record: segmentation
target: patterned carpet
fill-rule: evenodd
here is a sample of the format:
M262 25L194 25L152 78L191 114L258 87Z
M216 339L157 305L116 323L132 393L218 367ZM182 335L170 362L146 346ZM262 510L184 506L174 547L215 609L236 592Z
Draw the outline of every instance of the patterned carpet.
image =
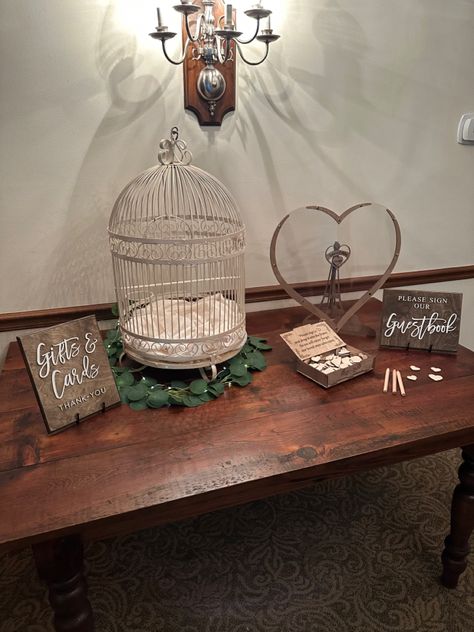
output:
M318 484L304 490L120 538L95 543L87 547L90 598L96 614L97 632L469 632L474 631L474 556L456 591L448 591L439 584L441 544L448 528L450 500L460 456L457 450L358 475ZM0 558L0 632L48 632L52 630L44 587L36 579L30 552L26 550Z

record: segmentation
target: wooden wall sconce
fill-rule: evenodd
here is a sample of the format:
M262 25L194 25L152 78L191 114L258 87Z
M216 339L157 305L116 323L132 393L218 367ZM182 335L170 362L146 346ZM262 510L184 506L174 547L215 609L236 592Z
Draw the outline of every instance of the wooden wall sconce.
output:
M226 113L235 110L236 69L237 53L246 64L259 65L267 58L270 44L278 39L279 35L273 33L270 23L271 11L264 8L259 1L244 13L256 21L255 33L246 39L241 39L242 33L236 29L236 13L231 4L224 5L223 0L180 0L180 3L173 8L182 15L182 34L183 48L181 57L175 61L167 54L166 41L177 35L163 25L160 9L157 8L158 24L154 32L150 33L151 37L161 41L164 55L171 64L184 66L184 106L196 114L201 126L220 126ZM256 61L246 59L243 52L243 46L256 40L265 44L264 56ZM261 28L261 19L266 19L265 28Z

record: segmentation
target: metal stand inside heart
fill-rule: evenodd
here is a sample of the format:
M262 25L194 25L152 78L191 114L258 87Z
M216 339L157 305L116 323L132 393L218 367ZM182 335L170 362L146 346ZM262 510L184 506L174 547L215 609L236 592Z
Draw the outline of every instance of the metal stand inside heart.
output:
M340 268L346 263L350 256L351 252L350 247L346 244L341 245L337 240L333 245L328 247L325 252L325 259L330 265L328 278L323 297L319 306L335 320L344 311L342 304L340 286Z

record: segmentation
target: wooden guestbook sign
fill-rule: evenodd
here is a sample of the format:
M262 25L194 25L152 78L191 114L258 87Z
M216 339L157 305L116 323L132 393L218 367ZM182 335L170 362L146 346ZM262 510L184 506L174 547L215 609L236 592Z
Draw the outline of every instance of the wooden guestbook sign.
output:
M431 292L412 290L384 290L381 328L380 333L380 346L385 347L413 348L441 352L456 352L459 340L462 300L462 294L458 293Z
M35 391L48 433L55 433L79 422L93 414L119 403L120 399L95 317L88 316L17 338Z

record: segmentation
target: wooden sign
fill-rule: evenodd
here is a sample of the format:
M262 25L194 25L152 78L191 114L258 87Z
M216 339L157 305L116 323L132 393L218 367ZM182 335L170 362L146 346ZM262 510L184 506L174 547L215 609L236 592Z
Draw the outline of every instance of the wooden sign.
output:
M423 349L440 352L456 352L459 340L462 300L462 294L458 293L430 292L413 290L384 290L381 328L380 333L380 346Z
M72 321L17 338L35 391L48 433L55 433L77 423L85 418L119 403L120 399L95 317L89 316Z
M344 346L344 342L324 320L314 324L303 325L281 335L283 339L297 356L301 360L306 360L312 356L316 356L339 347Z

